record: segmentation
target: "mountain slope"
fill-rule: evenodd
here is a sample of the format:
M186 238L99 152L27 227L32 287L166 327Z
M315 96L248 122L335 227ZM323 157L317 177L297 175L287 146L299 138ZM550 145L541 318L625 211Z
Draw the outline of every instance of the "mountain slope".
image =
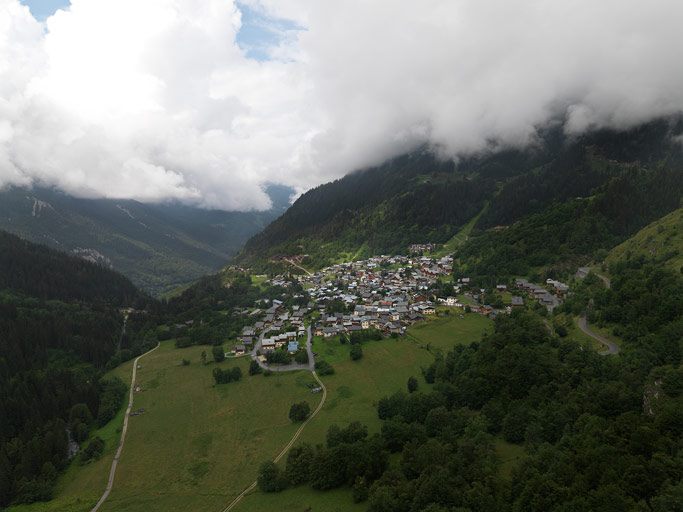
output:
M627 257L636 258L642 257L644 260L655 261L674 271L683 271L683 232L683 208L679 208L645 227L633 236L610 251L606 261L609 265Z
M491 264L521 262L540 247L539 257L504 272L527 271L529 267L565 260L580 260L598 250L611 248L651 221L678 207L683 187L683 160L680 146L672 136L681 130L680 122L664 120L623 132L597 131L575 139L566 139L556 129L543 132L536 146L524 151L506 151L460 161L458 165L440 161L425 151L395 159L379 167L358 172L312 190L301 196L285 214L248 242L239 258L245 263L266 268L281 256L307 256L307 265L318 267L353 254L360 256L385 252L406 252L408 244L429 242L446 243L466 223L480 213L466 244L459 244L468 257L470 267L475 267L488 258L488 253L497 252ZM543 230L548 230L557 240L551 252L547 250ZM523 236L515 236L520 222L525 223Z
M136 289L128 279L104 267L52 249L34 244L0 231L0 509L13 502L21 503L49 499L58 473L66 467L72 446L69 441L86 442L89 430L96 425L104 425L116 414L127 389L122 381L100 380L106 365L116 356L118 362L124 353L130 357L155 341L137 339L133 322L128 321L127 336L122 335L124 320L119 308L134 305L143 309L151 300Z
M0 231L0 290L7 289L44 300L75 300L89 302L106 302L118 305L129 305L144 298L143 294L125 277L105 267L52 249L25 241L14 235Z
M139 286L153 293L160 293L220 269L248 238L260 230L285 209L288 203L289 190L283 187L270 187L269 192L273 201L273 208L266 212L231 212L203 210L178 204L143 204L132 200L77 199L49 189L28 189L15 188L0 192L0 229L5 229L31 241L40 243L96 261L122 272Z

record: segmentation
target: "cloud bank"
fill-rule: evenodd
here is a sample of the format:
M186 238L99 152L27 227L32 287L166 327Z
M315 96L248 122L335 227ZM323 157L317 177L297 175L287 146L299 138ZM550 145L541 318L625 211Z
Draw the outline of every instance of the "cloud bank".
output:
M77 196L131 198L146 201L177 199L202 206L238 210L268 208L269 200L263 189L267 183L286 184L300 191L428 143L448 158L497 146L519 146L531 142L538 127L558 116L566 118L565 131L575 134L596 127L622 128L683 110L683 32L679 28L683 7L679 0L499 0L388 0L331 2L316 0L249 0L240 5L227 0L77 0L40 24L18 0L0 0L0 185L52 185ZM282 33L267 49L270 59L253 60L237 42L244 6L273 21L272 30Z

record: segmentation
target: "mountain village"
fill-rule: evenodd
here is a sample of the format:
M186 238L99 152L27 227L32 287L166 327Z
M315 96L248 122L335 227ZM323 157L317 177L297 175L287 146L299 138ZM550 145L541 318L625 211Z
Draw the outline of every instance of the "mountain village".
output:
M299 350L299 339L305 337L309 323L314 335L326 338L374 329L387 336L403 335L409 326L434 315L445 308L481 314L493 318L497 315L508 313L514 308L523 307L527 301L536 301L550 312L561 304L569 289L568 285L548 278L543 286L524 279L515 279L509 303L502 308L487 304L485 290L472 287L470 277L460 277L453 282L453 295L438 296L438 281L451 282L453 273L453 259L450 255L437 258L426 256L382 255L359 261L336 264L311 274L296 275L293 279L299 282L310 298L308 305L287 307L283 301L274 299L267 309L256 308L246 313L259 320L243 328L242 334L233 350L232 355L256 354L257 350L265 353L285 347L292 354ZM279 275L267 280L268 284L285 288L293 285L292 277ZM434 249L431 243L423 246L411 246L411 252ZM496 292L508 293L508 284L497 284Z

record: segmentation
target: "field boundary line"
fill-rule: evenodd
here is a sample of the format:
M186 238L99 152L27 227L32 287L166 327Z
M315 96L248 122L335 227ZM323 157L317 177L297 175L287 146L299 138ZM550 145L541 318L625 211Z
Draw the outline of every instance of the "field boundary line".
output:
M135 383L138 363L141 358L149 354L159 348L160 342L156 346L147 352L138 356L133 363L133 368L129 393L129 399L127 408L125 412L123 426L118 447L111 465L108 483L104 492L97 503L91 510L91 512L97 512L101 506L106 500L112 491L117 467L122 453L128 426L129 417L133 404Z

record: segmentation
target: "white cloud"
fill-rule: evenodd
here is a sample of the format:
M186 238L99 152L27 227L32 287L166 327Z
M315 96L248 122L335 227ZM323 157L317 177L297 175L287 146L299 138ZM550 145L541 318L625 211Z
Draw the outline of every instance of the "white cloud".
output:
M449 156L486 149L492 140L501 145L522 145L532 140L537 127L559 114L567 115L566 131L574 133L601 126L623 127L683 110L683 32L679 28L683 7L679 0L556 0L511 0L484 2L473 0L347 0L340 2L313 0L247 0L260 13L288 19L306 30L287 33L271 51L274 60L259 62L248 59L235 41L241 22L239 9L229 0L73 0L70 9L59 11L42 26L18 0L0 0L0 185L40 182L83 196L129 197L149 201L173 198L226 209L267 208L263 186L270 182L287 184L301 190L427 143Z

